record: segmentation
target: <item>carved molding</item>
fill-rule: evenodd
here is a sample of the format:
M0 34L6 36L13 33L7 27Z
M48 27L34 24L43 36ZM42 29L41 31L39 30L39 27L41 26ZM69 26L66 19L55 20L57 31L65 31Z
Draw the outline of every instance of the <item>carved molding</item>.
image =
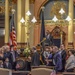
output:
M75 0L73 0L74 2L74 6L75 4Z
M30 4L34 4L35 0L30 0Z
M4 13L5 11L5 6L0 6L0 13Z
M17 0L9 0L9 3L16 4L17 4Z
M74 44L71 42L69 42L68 45L68 49L73 49L74 48Z
M34 38L35 44L34 42L35 47L38 43L40 39L40 30L41 28L40 23L37 25L35 25L34 30L34 34L35 34ZM63 25L62 30L64 34L63 34L64 36L63 40L64 42L63 42L65 46L66 50L68 46L68 26L64 26ZM47 29L48 30L51 32L53 32L54 28L55 30L56 25L45 25L45 33ZM55 36L58 38L60 37L60 31L58 35ZM60 26L56 26L59 28L60 30ZM64 41L64 40L65 40L66 41Z
M5 6L0 6L0 14L1 14L5 13ZM12 6L9 6L9 12L11 13Z

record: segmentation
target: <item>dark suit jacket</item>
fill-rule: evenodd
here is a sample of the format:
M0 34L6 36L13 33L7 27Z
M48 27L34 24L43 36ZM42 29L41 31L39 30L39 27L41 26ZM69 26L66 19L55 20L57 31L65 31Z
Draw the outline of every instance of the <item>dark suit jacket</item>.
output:
M8 69L12 69L12 67L11 62L10 64L9 62L7 67L6 63L4 63L4 68Z
M50 34L48 39L48 35L46 35L45 45L46 44L50 46L53 45L53 36L51 35Z
M53 60L54 61L53 64L54 62L56 72L60 71L62 68L62 61L61 54L58 53L60 52L56 52L54 55Z
M0 61L1 59L4 63L4 57L1 57L0 55Z
M8 58L10 63L12 64L13 62L13 57L11 53L10 54L10 50L9 52L5 52L4 55L4 59Z
M66 57L67 55L65 50L64 49L61 53L62 59L62 61L66 60Z
M67 55L65 50L62 50L61 54L62 58L62 72L65 70L66 58Z
M18 57L18 53L15 51L11 51L12 57L16 57L14 58L12 58L12 60L17 58Z
M32 58L32 63L31 61L32 66L39 66L40 64L40 56L38 52L34 52L36 53L33 53Z

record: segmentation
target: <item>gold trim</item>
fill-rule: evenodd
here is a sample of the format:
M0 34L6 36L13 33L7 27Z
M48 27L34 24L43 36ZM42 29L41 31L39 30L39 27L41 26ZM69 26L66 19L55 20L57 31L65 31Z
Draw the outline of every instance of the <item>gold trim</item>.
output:
M34 4L35 0L30 0L30 4Z
M66 3L64 2L59 1L55 1L52 6L50 12L50 16L53 17L54 17L55 14L58 19L62 19L62 16L65 15L66 15L66 7ZM65 12L65 13L61 14L63 15L59 14L59 12L62 7L63 9Z
M5 6L0 6L0 13L5 13Z
M17 4L17 0L9 0L9 3L16 4Z
M0 14L1 14L5 13L5 6L0 6ZM9 12L11 13L12 6L9 6Z

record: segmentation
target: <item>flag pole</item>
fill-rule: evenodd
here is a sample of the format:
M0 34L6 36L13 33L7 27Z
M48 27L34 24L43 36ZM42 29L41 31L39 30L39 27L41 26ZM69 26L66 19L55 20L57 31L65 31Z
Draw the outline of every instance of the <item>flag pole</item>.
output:
M45 37L45 31L44 18L44 7L45 6L41 7L41 26L40 39L40 43L44 49L44 41L43 41Z
M40 43L39 43L41 47L41 53L45 48L44 47L45 35L45 31L44 18L44 7L41 7L41 25L40 38ZM44 63L41 57L42 57L41 54L40 52L40 60L43 65Z

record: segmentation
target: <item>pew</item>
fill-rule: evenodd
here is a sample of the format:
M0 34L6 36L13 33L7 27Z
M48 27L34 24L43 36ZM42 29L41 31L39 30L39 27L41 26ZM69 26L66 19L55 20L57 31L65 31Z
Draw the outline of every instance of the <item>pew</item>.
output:
M12 70L1 68L0 69L0 75L12 75Z
M12 75L29 75L30 73L30 71L12 71Z
M36 69L31 69L31 75L50 75L52 71L52 69L44 68L34 68Z
M54 70L51 70L55 67L53 66L39 65L41 66L31 66L31 75L50 75L50 73Z
M63 75L75 75L75 72L63 72Z
M54 69L54 66L51 66L42 65L38 66L31 66L31 69L39 68L43 68Z

